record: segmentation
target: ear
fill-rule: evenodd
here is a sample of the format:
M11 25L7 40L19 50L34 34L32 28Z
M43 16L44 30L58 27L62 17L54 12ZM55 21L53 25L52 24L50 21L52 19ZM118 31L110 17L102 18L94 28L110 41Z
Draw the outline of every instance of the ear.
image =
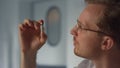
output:
M111 49L113 47L114 43L113 39L112 38L108 36L104 36L103 39L101 47L103 51L104 49L105 51Z

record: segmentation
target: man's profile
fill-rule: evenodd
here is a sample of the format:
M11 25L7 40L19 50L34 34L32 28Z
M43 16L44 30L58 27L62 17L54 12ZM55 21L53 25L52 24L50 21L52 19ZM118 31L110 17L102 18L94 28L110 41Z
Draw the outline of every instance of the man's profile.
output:
M86 0L84 1L88 4L86 6L76 21L78 22L76 24L71 31L72 37L73 35L74 51L75 55L85 58L91 61L94 65L94 67L95 68L120 68L120 29L120 1L118 0ZM24 23L20 24L19 29L19 36L21 48L21 68L36 68L36 55L38 50L43 46L47 39L47 37L44 31L45 30L41 31L39 27L43 22L43 20L38 21L26 20L25 19ZM88 68L88 66L83 66L83 68ZM93 67L93 66L89 65L92 67ZM80 66L77 67L80 68ZM37 23L34 23L35 22Z

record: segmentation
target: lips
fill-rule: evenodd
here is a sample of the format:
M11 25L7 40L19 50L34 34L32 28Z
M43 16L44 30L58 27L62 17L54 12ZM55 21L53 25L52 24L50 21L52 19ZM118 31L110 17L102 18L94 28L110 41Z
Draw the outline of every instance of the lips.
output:
M75 46L76 44L74 41L73 45Z
M76 44L76 39L77 38L73 37L73 41L74 47Z
M74 36L73 38L74 42L76 39Z

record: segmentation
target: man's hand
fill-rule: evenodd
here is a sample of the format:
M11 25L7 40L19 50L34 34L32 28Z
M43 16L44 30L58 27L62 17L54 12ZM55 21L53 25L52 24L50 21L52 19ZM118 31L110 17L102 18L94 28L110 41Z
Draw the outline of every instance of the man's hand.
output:
M45 33L43 32L42 32L40 28L43 23L43 20L37 21L32 21L27 19L23 21L25 22L19 25L19 36L21 48L21 51L26 53L27 52L37 52L39 48L40 49L46 41L47 37Z
M47 37L43 30L39 29L42 28L42 29L44 28L40 25L43 25L43 20L37 21L32 21L27 19L23 21L25 22L19 25L19 38L21 50L21 66L20 64L21 67L19 68L36 68L36 55L38 50L43 46L46 41Z

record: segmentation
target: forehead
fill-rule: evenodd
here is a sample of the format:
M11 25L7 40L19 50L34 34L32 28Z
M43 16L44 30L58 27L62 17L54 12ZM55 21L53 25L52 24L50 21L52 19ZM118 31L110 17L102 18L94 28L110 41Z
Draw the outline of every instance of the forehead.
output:
M99 20L103 13L104 7L105 9L104 5L96 4L88 4L81 14L80 13L79 20L82 24L83 24L88 27L97 27L96 24L97 21Z

